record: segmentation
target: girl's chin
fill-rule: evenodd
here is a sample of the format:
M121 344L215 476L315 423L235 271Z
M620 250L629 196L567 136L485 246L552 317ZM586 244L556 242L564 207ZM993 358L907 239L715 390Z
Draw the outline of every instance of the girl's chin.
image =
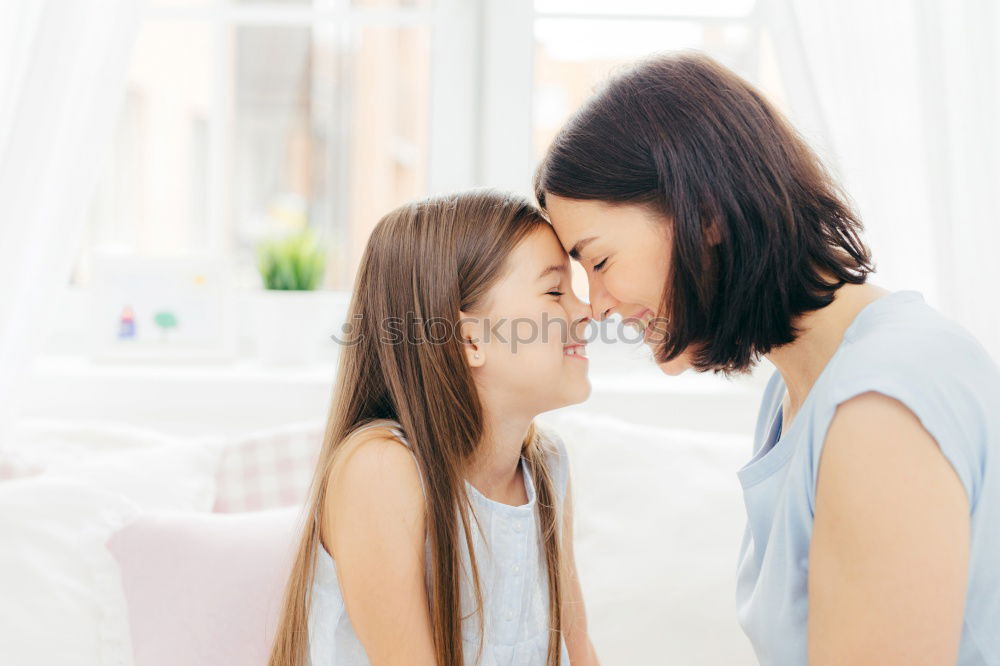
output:
M549 409L557 409L583 403L591 396L592 388L589 379L584 379L582 382L576 383L564 394L563 400L561 400L559 405Z

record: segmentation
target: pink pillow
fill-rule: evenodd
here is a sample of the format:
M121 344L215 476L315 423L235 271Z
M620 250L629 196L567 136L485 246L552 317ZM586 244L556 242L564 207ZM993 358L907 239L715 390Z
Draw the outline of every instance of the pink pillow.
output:
M266 665L282 605L284 590L302 526L299 506L276 510L230 515L187 512L162 512L146 514L114 534L106 544L119 563L126 599L136 666Z

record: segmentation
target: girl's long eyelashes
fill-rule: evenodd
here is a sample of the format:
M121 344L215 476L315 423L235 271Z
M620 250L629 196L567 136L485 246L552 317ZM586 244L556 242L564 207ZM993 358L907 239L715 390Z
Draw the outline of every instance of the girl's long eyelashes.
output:
M596 272L598 272L603 269L603 268L607 261L607 257L600 262L599 263L594 265L593 270Z

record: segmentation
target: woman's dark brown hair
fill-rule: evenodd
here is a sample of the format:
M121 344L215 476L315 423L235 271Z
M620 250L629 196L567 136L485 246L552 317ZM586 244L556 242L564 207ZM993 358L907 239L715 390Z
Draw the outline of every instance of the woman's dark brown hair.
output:
M869 251L861 238L862 224L846 198L802 137L754 87L709 57L696 51L653 57L614 77L572 117L557 135L536 173L535 194L544 209L546 193L572 199L647 205L670 224L671 251L660 316L669 320L669 335L654 353L658 363L674 359L691 344L693 368L730 374L748 372L760 356L797 338L796 319L800 314L827 306L843 283L862 284L874 269Z
M508 259L516 246L546 222L539 210L524 198L489 190L476 190L407 204L385 215L374 229L361 262L347 321L357 324L341 354L337 381L322 447L307 502L308 516L286 589L284 607L270 657L269 666L305 666L308 661L308 611L326 499L327 482L337 456L349 436L362 425L383 418L400 422L413 450L426 491L425 512L430 555L428 601L437 665L463 666L461 584L466 575L461 558L462 548L469 552L471 586L480 612L483 606L463 471L473 453L485 438L483 409L458 335L441 341L432 327L415 327L402 342L390 343L385 325L392 321L446 322L455 331L461 312L478 313L488 306L489 289L509 270ZM561 547L555 488L544 459L551 446L531 425L522 444L522 453L536 486L541 540L547 567L550 630L546 666L558 665L561 636ZM482 638L483 613L476 613Z

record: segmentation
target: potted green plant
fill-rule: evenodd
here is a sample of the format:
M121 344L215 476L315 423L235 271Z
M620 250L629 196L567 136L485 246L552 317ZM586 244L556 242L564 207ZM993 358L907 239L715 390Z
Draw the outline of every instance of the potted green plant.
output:
M265 362L275 364L288 364L305 363L315 360L319 344L325 340L321 319L318 315L317 290L321 283L325 267L326 252L311 230L304 228L281 237L263 240L256 245L257 265L263 286L256 310L258 322L257 354Z
M272 290L305 291L315 290L321 281L325 266L325 254L311 230L307 229L287 235L283 238L261 241L257 247L258 269L262 278L265 289Z

